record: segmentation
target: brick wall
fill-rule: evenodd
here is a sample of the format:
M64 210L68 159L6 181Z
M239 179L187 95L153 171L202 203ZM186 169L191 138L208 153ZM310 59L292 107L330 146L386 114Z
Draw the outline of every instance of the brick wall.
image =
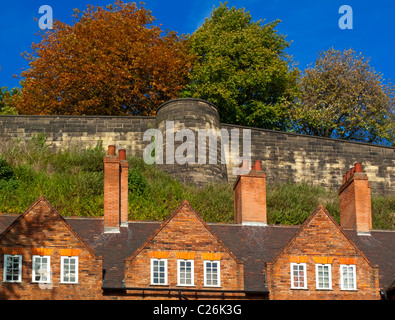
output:
M184 202L182 206L170 217L156 234L133 256L125 261L125 287L153 288L192 289L244 290L244 281L243 266L209 230L206 224L194 213L189 205ZM190 258L194 260L194 286L177 287L177 255L190 254ZM204 286L204 264L205 254L213 254L213 259L220 259L220 279L221 286L217 288L207 287ZM151 257L156 256L160 256L162 253L167 260L168 274L168 285L164 286L159 286L151 285ZM207 299L210 295L219 296L214 293L206 293L202 295ZM159 297L154 292L152 297ZM144 294L149 297L149 291ZM227 292L226 296L232 295ZM129 292L132 296L134 292Z
M319 207L315 213L306 221L301 230L277 258L274 262L268 263L267 276L270 294L270 299L306 299L310 300L319 299L379 299L379 283L378 268L372 265L345 235L340 229L336 223L322 207ZM340 285L340 264L344 263L343 259L350 259L356 267L356 284L357 290L341 290ZM321 259L331 264L332 290L320 290L316 289L316 274L315 265ZM306 263L307 275L307 289L291 289L291 262L297 262L298 258L302 260Z
M102 260L95 257L92 253L67 226L59 215L51 209L46 201L41 198L18 220L14 223L9 231L4 233L0 241L0 275L1 279L0 286L0 299L100 299L102 295L101 285L102 273ZM51 289L45 289L38 284L32 282L32 256L39 247L49 249L52 277ZM22 283L5 283L3 277L4 253L12 253L12 250L17 250L22 256ZM68 254L77 255L79 268L77 284L61 284L61 256L71 249L75 249Z

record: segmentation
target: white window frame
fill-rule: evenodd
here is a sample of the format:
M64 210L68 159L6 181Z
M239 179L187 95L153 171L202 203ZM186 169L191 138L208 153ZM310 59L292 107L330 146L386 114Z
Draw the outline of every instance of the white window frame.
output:
M341 264L340 267L340 276L341 290L357 290L356 279L356 265L351 265ZM344 279L345 281L343 274L343 268L352 268L353 286L352 288L347 287L347 289L344 285Z
M151 258L151 285L160 285L158 286L164 285L168 285L168 269L167 267L168 263L167 259L165 259ZM164 262L164 283L155 283L154 280L155 280L154 273L154 267L155 262ZM160 279L161 277L159 276L156 278ZM159 270L158 273L161 273ZM159 268L159 265L158 266Z
M51 271L50 256L46 256L34 255L32 257L32 282L37 283L51 283ZM41 270L41 275L40 273L36 274L36 268L38 262L40 265L40 269L42 266L42 258L46 258L47 260L47 266L45 270ZM42 276L46 274L47 279L43 281ZM36 280L36 276L40 276L40 280ZM35 261L40 259L40 262Z
M79 263L78 256L61 256L61 283L68 284L76 284L78 283L79 269ZM75 277L74 281L69 281L71 280L66 281L65 278L65 260L68 259L75 259Z
M180 286L194 286L194 260L182 259L178 259L177 262L177 277L178 281L177 285ZM188 283L187 282L187 276L186 278L187 273L186 271L184 272L185 276L186 277L183 277L181 275L181 264L183 263L191 263L190 280L192 282ZM181 282L182 278L186 282L182 284Z
M22 282L22 255L15 255L5 254L4 257L3 279L3 282ZM19 260L18 261L18 270L17 268L18 274L18 279L16 280L7 280L7 262L9 258L16 258L16 256ZM11 276L15 275L14 274L14 272L13 272ZM14 270L13 267L12 270Z
M204 260L204 286L211 287L221 287L221 272L220 261L218 260ZM209 279L208 280L207 268L207 264L210 263L217 263L217 284L209 284L207 283ZM212 279L209 280L213 281Z
M332 290L332 277L331 264L316 264L316 289L319 290ZM319 286L319 271L320 267L328 267L328 285L330 286L321 288Z
M290 263L291 277L291 289L307 289L307 268L306 263ZM294 272L294 268L295 266L299 267L302 266L303 268L302 273L303 271L303 276L304 280L303 282L303 286L296 286L294 285L295 279ZM298 283L300 282L298 279ZM299 271L301 270L296 270Z

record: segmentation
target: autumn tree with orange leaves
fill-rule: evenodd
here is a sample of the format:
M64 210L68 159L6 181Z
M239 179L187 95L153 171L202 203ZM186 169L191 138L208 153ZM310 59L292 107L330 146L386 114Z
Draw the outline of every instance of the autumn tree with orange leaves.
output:
M82 14L76 10L74 16L76 20L72 26L55 20L52 30L43 33L41 42L32 45L32 53L24 53L30 68L22 72L22 89L16 103L19 114L92 115L153 115L159 104L176 97L185 84L192 65L192 57L188 52L187 39L172 32L163 33L159 26L152 25L155 19L149 10L135 4L118 1L106 8L90 6Z

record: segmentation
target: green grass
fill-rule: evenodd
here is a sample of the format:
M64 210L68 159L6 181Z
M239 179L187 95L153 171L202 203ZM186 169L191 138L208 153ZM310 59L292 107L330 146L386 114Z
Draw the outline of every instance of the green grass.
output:
M15 141L0 155L0 213L23 213L40 195L44 195L63 216L103 216L103 157L105 153L100 144L84 150L76 148L54 153L49 150L45 143L45 136L37 135L26 143ZM186 198L204 220L210 222L233 222L234 217L233 204L233 189L231 184L210 184L202 188L184 184L152 165L148 165L138 158L128 158L130 166L129 175L129 218L135 220L165 220ZM301 224L311 214L318 204L322 204L339 223L339 208L337 192L304 183L288 183L283 184L267 185L268 223L273 224ZM372 197L373 225L374 229L395 229L395 197Z
M177 208L184 199L187 199L193 207L206 221L215 222L233 222L233 194L232 187L227 184L210 184L203 188L198 188L192 185L186 185L171 177L166 173L153 166L145 164L142 159L133 158L128 160L130 165L129 182L129 187L131 191L129 194L129 214L133 220L163 220Z
M12 178L3 179L0 168L0 181L4 183L0 185L0 212L15 213L22 213L41 195L45 196L62 215L95 216L103 214L103 160L104 152L101 145L81 151L76 149L57 153L50 152L45 144L45 137L39 135L32 138L27 144L16 140L1 156L0 167L5 161L13 173Z
M284 224L289 225L302 224L320 203L324 206L339 223L340 218L338 198L336 191L332 190L327 190L323 188L305 183L299 183L297 184L289 181L284 184L267 185L267 204L268 222L272 224Z

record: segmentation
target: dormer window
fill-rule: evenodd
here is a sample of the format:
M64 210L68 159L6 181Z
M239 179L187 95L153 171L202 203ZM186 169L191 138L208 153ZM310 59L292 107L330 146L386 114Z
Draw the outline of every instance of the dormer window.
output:
M341 286L341 290L356 290L356 266L354 265L342 265L340 266Z
M330 290L332 289L331 268L331 264L316 264L316 289L323 290Z
M306 267L306 263L291 263L291 289L307 289Z
M49 283L51 282L50 275L50 256L42 256L34 255L32 258L33 262L32 277L32 281L38 283Z
M151 261L151 284L154 285L167 285L167 259L162 259L152 258Z
M193 286L194 284L194 260L179 260L177 261L178 279L178 285L181 286Z
M204 261L204 285L207 286L217 287L221 286L220 281L220 261Z
M62 256L61 259L61 283L66 283L73 284L78 283L78 256L74 256L70 257Z
M21 282L22 280L22 255L11 255L7 254L5 255L4 256L4 266L3 281L6 282Z

